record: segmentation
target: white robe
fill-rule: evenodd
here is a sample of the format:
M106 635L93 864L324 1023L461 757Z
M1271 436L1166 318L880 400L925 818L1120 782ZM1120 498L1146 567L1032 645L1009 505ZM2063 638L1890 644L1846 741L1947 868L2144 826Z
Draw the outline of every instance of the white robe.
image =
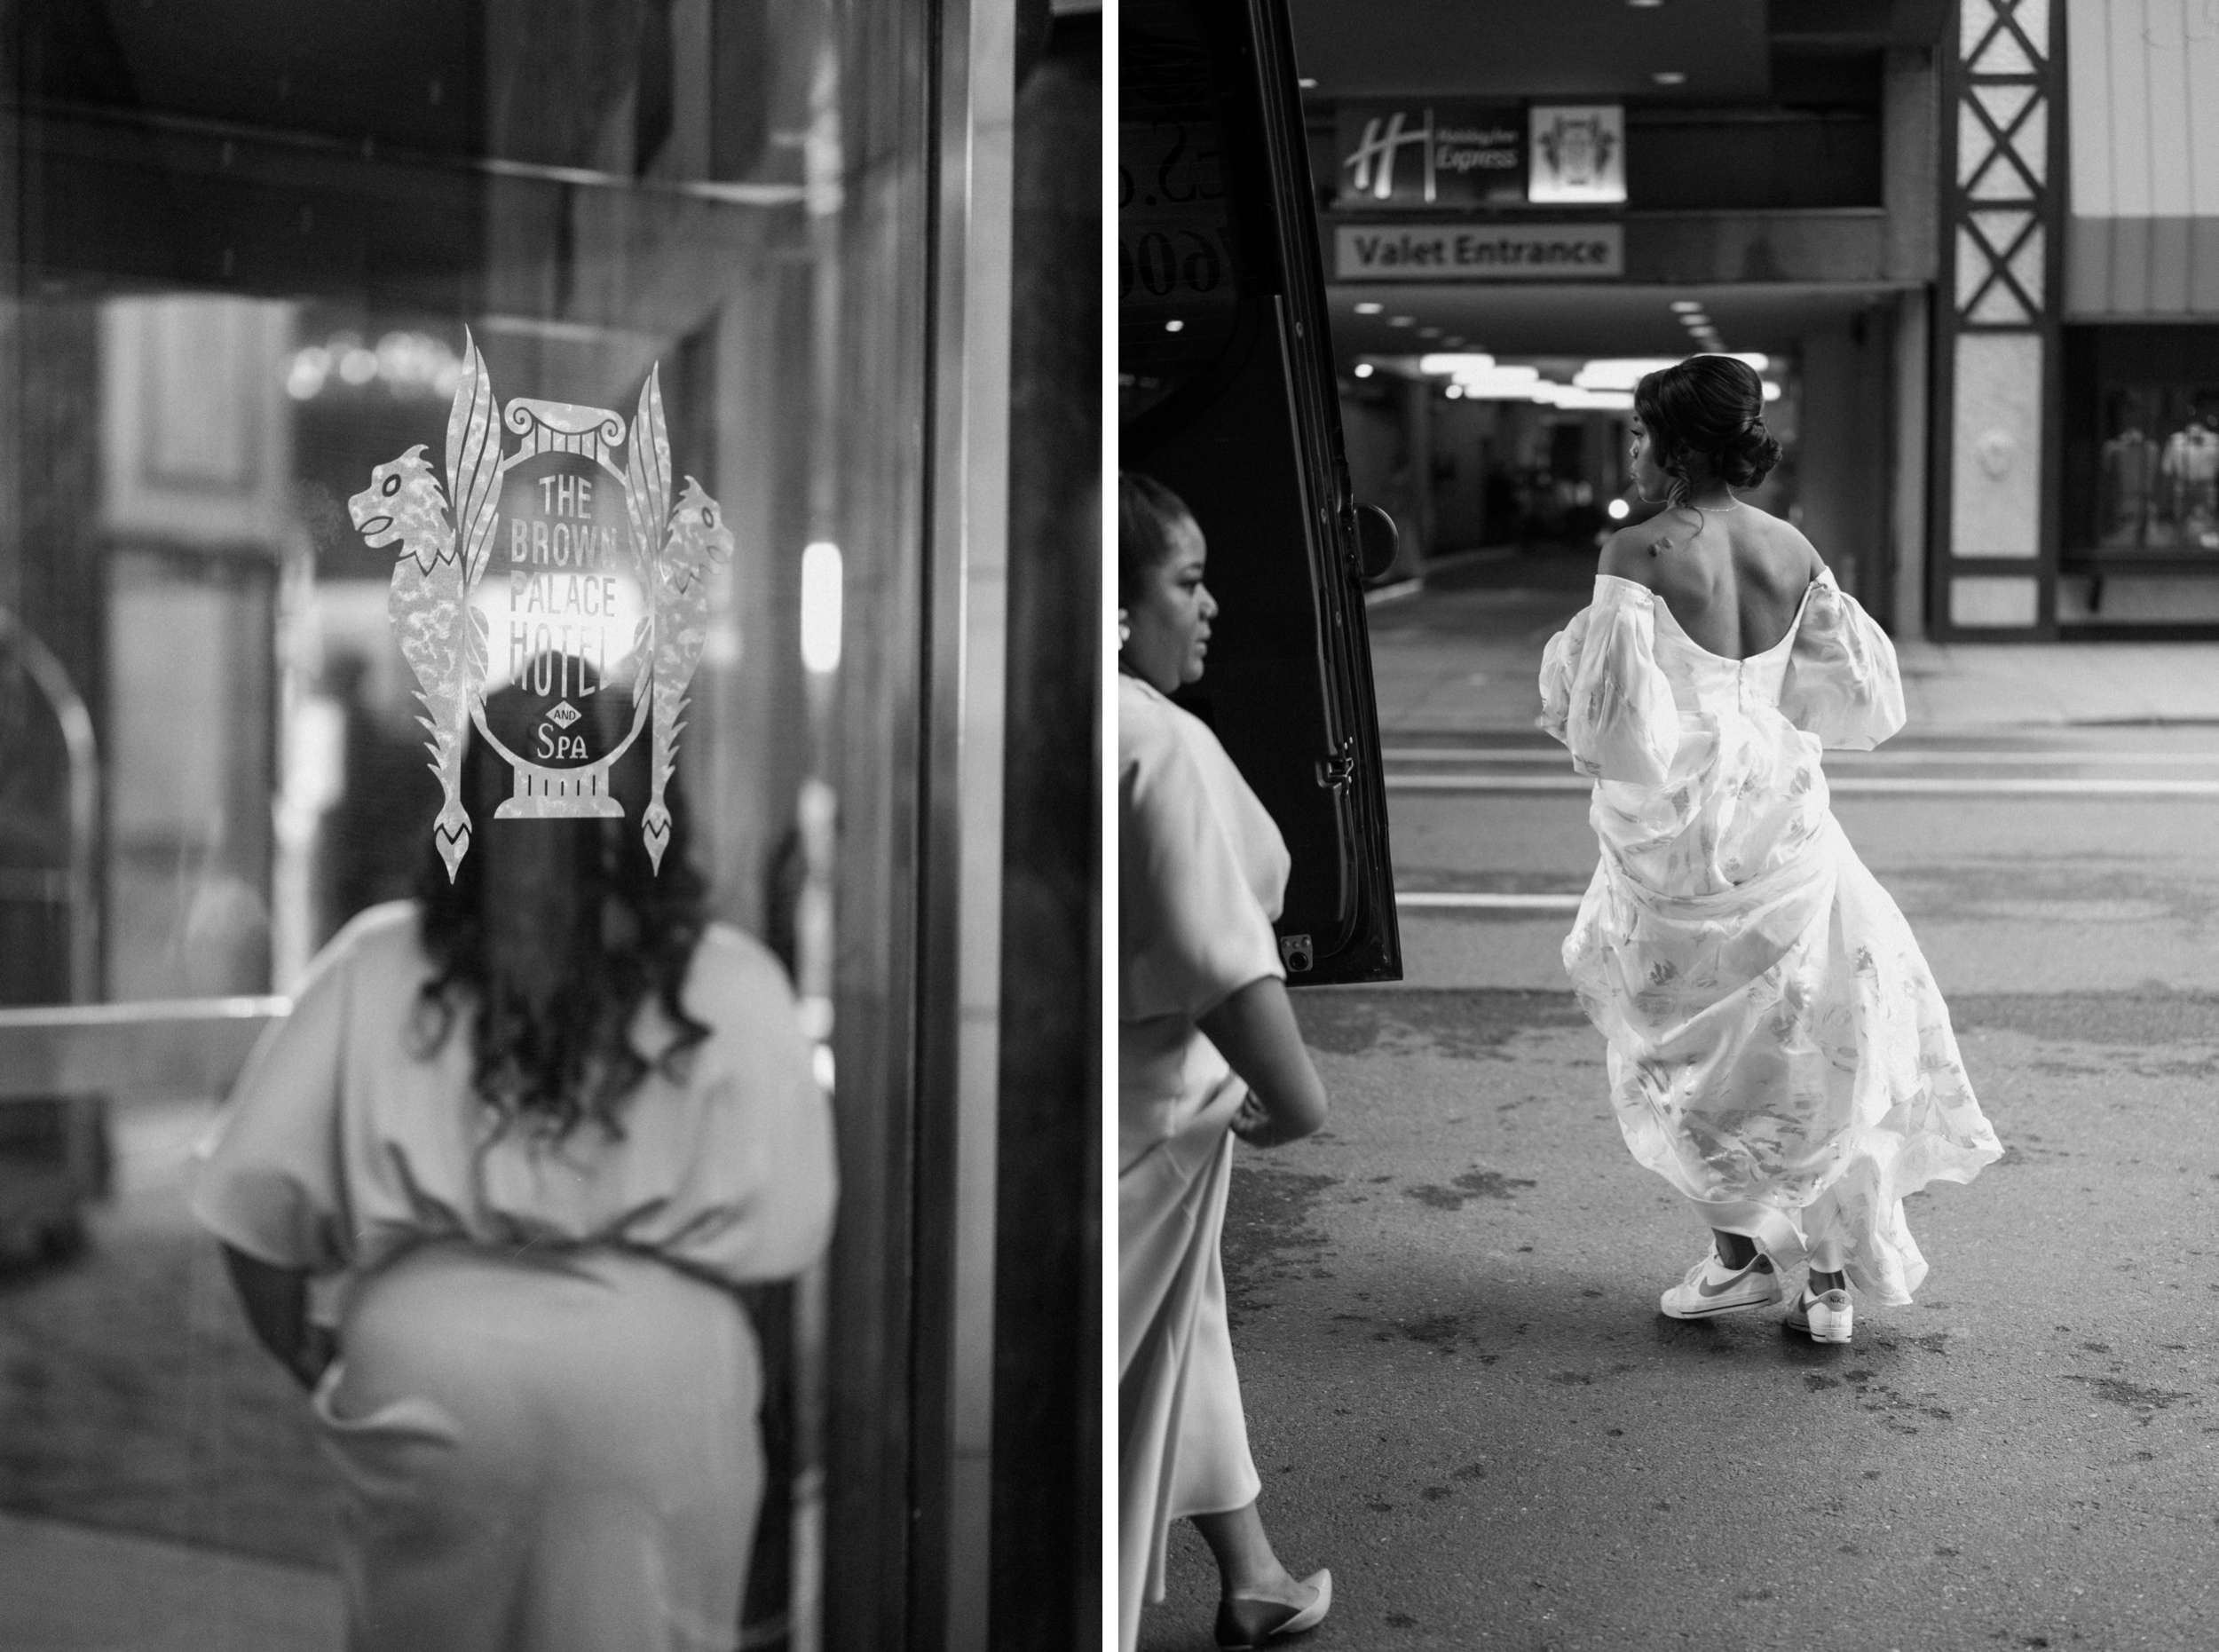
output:
M754 1334L730 1285L793 1276L823 1252L835 1191L831 1120L780 966L738 931L713 924L695 949L681 1001L711 1034L691 1051L683 1083L651 1071L623 1104L620 1142L587 1122L557 1147L496 1130L471 1090L470 1019L462 1014L428 1060L416 1054L416 992L429 973L413 904L395 903L359 915L318 956L285 1020L257 1047L203 1157L192 1202L196 1217L223 1242L265 1262L340 1281L340 1353L312 1401L341 1490L342 1561L352 1652L581 1652L620 1645L649 1652L708 1652L734 1645L763 1466L755 1426L762 1383ZM668 1026L651 1002L634 1028L637 1048L660 1049Z
M1904 1221L1901 1199L1932 1181L1967 1182L2002 1151L1965 1075L1941 996L1901 913L1857 858L1829 810L1821 748L1871 749L1905 719L1893 650L1883 632L1823 573L1808 589L1789 634L1772 648L1741 662L1709 653L1686 635L1662 598L1631 581L1599 576L1592 603L1547 645L1541 677L1544 726L1597 780L1590 816L1603 853L1562 953L1586 1013L1608 1039L1612 1099L1624 1138L1639 1161L1665 1177L1710 1227L1747 1234L1781 1264L1844 1268L1853 1284L1885 1305L1908 1303L1927 1267Z
M1229 1337L1219 1245L1231 1161L1230 1124L1247 1090L1195 1023L1242 986L1284 974L1271 925L1280 908L1290 863L1280 834L1208 728L1137 679L1121 676L1118 713L1120 828L1119 1120L1119 1638L1127 1652L1135 1645L1141 1604L1162 1599L1164 1549L1173 1519L1240 1509L1255 1499L1261 1487L1249 1452Z

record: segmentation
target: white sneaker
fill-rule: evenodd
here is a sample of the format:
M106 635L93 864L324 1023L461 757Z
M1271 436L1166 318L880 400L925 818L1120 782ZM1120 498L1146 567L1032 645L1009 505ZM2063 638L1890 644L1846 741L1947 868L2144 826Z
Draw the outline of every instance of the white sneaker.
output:
M1659 1308L1665 1316L1681 1319L1702 1318L1725 1313L1773 1306L1784 1298L1783 1285L1768 1258L1760 1253L1741 1269L1728 1269L1712 1251L1690 1268L1681 1284L1662 1292Z
M1806 1334L1816 1343L1845 1344L1852 1340L1853 1308L1848 1292L1837 1288L1815 1295L1807 1289L1803 1290L1783 1322L1788 1330Z

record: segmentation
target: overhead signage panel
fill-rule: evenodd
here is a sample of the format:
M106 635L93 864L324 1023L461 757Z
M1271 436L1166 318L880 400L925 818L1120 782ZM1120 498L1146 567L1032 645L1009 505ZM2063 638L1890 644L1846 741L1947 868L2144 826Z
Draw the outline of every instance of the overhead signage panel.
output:
M1526 195L1526 115L1519 107L1507 105L1354 103L1342 105L1337 114L1339 162L1336 204L1343 209L1521 204Z
M1528 110L1530 170L1527 195L1531 204L1617 205L1626 202L1625 136L1623 107L1616 104L1563 105L1535 105Z
M1339 281L1397 281L1441 282L1623 278L1624 272L1623 227L1616 223L1481 225L1420 224L1339 225L1335 229L1335 278Z

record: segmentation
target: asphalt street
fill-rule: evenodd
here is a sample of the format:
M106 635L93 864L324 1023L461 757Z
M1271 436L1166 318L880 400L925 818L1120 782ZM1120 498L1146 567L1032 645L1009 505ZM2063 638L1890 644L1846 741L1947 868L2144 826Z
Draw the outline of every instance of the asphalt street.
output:
M1238 1157L1225 1248L1236 1348L1267 1525L1291 1569L1333 1568L1337 1605L1310 1648L2219 1648L2219 725L2014 723L2004 714L1914 729L1876 755L1828 760L1850 840L1905 910L1949 1000L1970 1075L2009 1151L1975 1182L1914 1197L1907 1215L1932 1269L1914 1308L1860 1307L1853 1344L1824 1349L1783 1334L1773 1312L1688 1325L1660 1317L1655 1302L1705 1243L1662 1182L1632 1164L1607 1108L1600 1042L1568 994L1556 952L1595 860L1583 789L1531 732L1525 690L1544 636L1582 597L1573 581L1433 592L1374 618L1408 978L1399 985L1298 992L1298 1015L1334 1103L1327 1130L1303 1144ZM1205 1550L1183 1525L1173 1540L1170 1598L1142 1628L1151 1652L1208 1647L1216 1583Z

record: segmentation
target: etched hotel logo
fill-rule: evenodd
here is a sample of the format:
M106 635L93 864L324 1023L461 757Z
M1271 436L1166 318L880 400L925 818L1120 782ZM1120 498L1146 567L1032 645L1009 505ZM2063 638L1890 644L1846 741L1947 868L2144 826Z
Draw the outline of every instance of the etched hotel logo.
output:
M418 684L430 754L444 794L434 837L452 879L469 849L471 825L462 798L462 758L470 725L511 767L515 790L496 810L496 818L621 817L607 786L610 769L646 732L651 750L651 799L641 823L644 839L657 870L670 832L665 799L691 677L707 641L708 581L733 550L721 509L690 476L675 504L658 370L651 370L630 427L612 410L517 398L496 418L490 374L470 339L446 429L445 486L419 445L372 471L371 486L348 502L351 517L370 547L399 546L389 591L388 620ZM486 724L484 697L496 673L539 707L525 752L512 751ZM591 716L577 703L629 688L629 716ZM475 597L496 561L507 576L486 595L507 599L498 621ZM518 442L503 452L502 428Z

